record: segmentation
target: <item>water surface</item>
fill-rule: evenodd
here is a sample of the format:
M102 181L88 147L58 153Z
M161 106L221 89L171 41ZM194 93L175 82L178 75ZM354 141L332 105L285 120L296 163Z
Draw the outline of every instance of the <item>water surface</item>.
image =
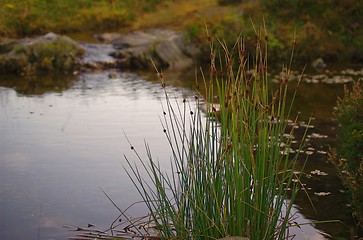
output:
M148 141L153 149L157 149L157 154L160 159L169 159L159 120L163 93L159 84L149 82L134 74L122 73L116 79L109 79L107 73L81 75L78 80L69 84L67 89L62 89L58 86L41 92L35 87L34 91L24 90L23 85L27 85L28 79L15 79L24 83L17 82L13 88L1 87L0 92L0 229L0 239L36 239L40 233L39 239L64 239L66 235L63 225L80 225L90 223L105 227L117 217L118 212L101 192L100 188L107 192L121 208L125 208L139 198L123 170L124 154L131 152L125 137L125 132L136 147L143 148L144 140ZM175 95L186 94L191 91L175 89ZM135 210L135 214L145 214L141 206ZM41 84L42 79L33 79L37 83Z
M110 79L108 71L76 76L57 76L27 79L1 76L0 87L0 239L64 239L75 234L61 227L65 225L85 226L89 223L94 224L101 229L106 229L119 214L117 210L104 195L101 190L105 191L122 210L140 198L123 168L125 154L133 156L125 137L125 133L137 149L144 149L144 140L148 142L156 158L168 169L170 154L159 119L164 94L156 76L124 72L119 72ZM334 144L335 126L331 119L332 111L337 95L342 93L343 88L342 84L312 83L304 82L297 96L294 114L299 114L301 121L307 121L310 116L315 117L310 124L315 126L310 130L311 146L315 152L309 157L306 172L313 177L305 179L314 209L304 194L299 195L295 207L299 223L321 220L338 219L343 221L347 224L324 224L302 225L297 238L315 239L346 238L352 224L344 190L325 154L317 152L327 151L330 144ZM179 101L194 95L191 87L194 83L194 77L174 74L168 83L171 94ZM132 209L131 213L136 216L145 214L146 208L141 204ZM313 174L316 170L323 171L326 175ZM314 194L331 192L326 197ZM317 133L327 137L320 138L312 133Z

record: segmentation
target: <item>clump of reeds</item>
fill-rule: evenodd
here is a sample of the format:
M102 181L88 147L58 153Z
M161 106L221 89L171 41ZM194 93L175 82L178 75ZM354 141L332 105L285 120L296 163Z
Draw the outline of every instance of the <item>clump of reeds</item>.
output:
M286 71L278 89L274 91L270 88L268 77L267 49L268 39L264 31L256 32L256 48L254 53L245 51L243 39L239 38L231 50L219 40L220 53L216 50L212 37L208 36L211 49L211 63L209 79L203 78L208 90L204 96L198 95L193 99L175 100L169 96L162 72L158 71L165 93L166 102L163 110L162 125L171 150L171 172L165 172L154 159L147 144L146 147L148 159L142 159L138 152L131 146L141 164L141 168L133 164L129 158L125 156L128 164L125 168L147 206L150 212L153 233L147 233L163 239L216 239L227 236L239 236L251 239L288 239L292 205L297 191L300 174L293 170L298 156L289 156L290 141L282 145L291 106L287 104L286 96L288 85L289 70ZM207 114L202 112L201 104L210 105L206 108Z

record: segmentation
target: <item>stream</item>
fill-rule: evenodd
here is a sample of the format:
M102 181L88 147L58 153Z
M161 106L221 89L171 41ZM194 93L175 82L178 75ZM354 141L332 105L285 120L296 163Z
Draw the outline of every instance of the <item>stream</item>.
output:
M144 149L144 141L148 142L153 153L167 170L169 166L170 152L159 121L164 94L156 75L151 73L107 70L100 72L66 76L62 75L42 76L29 79L11 76L0 76L0 240L19 239L64 239L77 235L63 226L87 227L88 223L100 229L107 229L120 213L107 198L102 191L112 198L120 209L125 209L131 204L140 200L140 197L123 169L125 162L124 155L133 155L125 136L132 141L135 148ZM296 239L349 239L354 225L351 217L346 190L336 175L334 167L328 162L326 153L329 147L335 144L336 126L332 119L332 111L338 95L343 94L343 85L363 76L362 70L343 69L324 73L304 75L295 102L294 114L299 116L300 127L310 127L308 134L310 151L305 170L309 177L304 180L310 199L304 194L299 194L294 207L297 221L301 226L291 231L296 235ZM181 73L165 73L169 91L176 99L193 98L194 70ZM107 53L96 59L93 57L108 47L93 44L85 44L89 54L88 61L109 60ZM143 216L147 211L143 204L137 204L128 212L134 216ZM337 220L342 222L319 223L315 222Z

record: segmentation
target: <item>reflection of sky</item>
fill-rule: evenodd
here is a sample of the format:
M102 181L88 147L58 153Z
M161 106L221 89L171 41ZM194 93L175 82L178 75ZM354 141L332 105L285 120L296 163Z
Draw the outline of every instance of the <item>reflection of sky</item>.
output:
M35 97L19 96L13 90L2 88L0 94L0 133L0 239L36 239L39 223L41 227L41 238L63 239L66 232L61 225L82 225L90 222L106 228L118 215L117 211L102 193L100 188L104 189L122 209L140 198L124 171L122 166L125 162L123 154L127 154L133 160L133 155L125 138L124 132L137 148L143 153L145 139L159 160L168 164L170 155L163 134L159 118L162 112L161 108L163 92L159 84L153 84L131 74L125 75L115 79L109 79L106 74L81 75L79 81L70 89L61 93L50 93ZM136 216L145 213L145 209L140 206L132 211ZM173 90L177 96L182 93ZM20 227L21 231L16 230Z
M315 228L315 224L310 224L311 222L310 220L305 218L302 214L300 214L298 209L294 206L292 210L293 216L292 215L292 220L295 224L299 224L296 226L290 227L289 230L290 236L294 236L293 240L294 239L298 239L304 240L302 239L311 240L321 240L330 239L327 234L324 233Z

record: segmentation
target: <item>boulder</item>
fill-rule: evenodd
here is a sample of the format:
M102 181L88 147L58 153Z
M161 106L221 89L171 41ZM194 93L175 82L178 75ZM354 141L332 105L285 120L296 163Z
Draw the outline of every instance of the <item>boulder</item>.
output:
M144 69L153 68L151 61L152 58L157 67L172 69L177 70L185 69L192 66L196 62L195 60L200 58L201 50L194 44L185 37L182 33L166 30L153 29L144 32L140 31L134 32L120 36L111 42L116 50L112 55L117 58L124 59L125 67L130 68L139 68Z
M80 59L84 52L75 41L66 36L61 36L54 33L48 33L48 34L34 38L16 39L0 39L0 73L13 73L25 75L42 72L66 72L73 71L78 65Z

